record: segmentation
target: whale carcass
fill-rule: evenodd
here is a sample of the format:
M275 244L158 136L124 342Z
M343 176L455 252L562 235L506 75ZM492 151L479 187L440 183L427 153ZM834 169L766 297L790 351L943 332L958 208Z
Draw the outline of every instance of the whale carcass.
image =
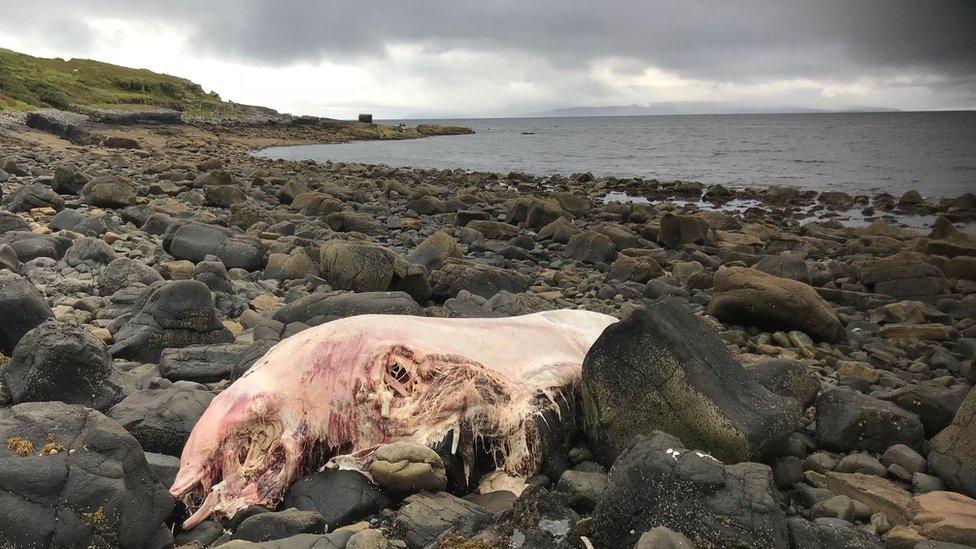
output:
M585 354L606 327L617 319L610 316L581 310L555 310L514 317L486 319L452 319L390 315L363 315L337 320L301 332L277 344L248 371L215 398L195 426L182 452L181 467L170 492L196 510L183 526L190 528L212 514L229 516L250 504L274 505L297 477L331 459L364 460L378 444L406 440L433 446L452 433L454 452L473 453L474 441L491 450L497 470L516 477L534 474L542 463L534 417L547 410L558 410L558 401L578 383Z

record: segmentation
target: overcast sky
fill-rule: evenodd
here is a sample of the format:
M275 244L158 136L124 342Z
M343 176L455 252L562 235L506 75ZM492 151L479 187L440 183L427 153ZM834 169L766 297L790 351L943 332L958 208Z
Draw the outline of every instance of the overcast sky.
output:
M230 100L273 107L284 112L344 117L370 111L379 117L511 115L572 106L642 105L673 101L718 101L749 105L837 109L872 107L907 109L976 109L976 0L676 0L584 1L568 0L291 1L167 0L40 1L0 0L0 47L48 57L85 57L187 77Z

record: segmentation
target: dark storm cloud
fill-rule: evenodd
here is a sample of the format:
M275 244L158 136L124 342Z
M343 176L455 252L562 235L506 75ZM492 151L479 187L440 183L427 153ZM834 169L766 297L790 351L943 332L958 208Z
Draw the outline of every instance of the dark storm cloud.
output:
M164 2L106 0L90 2L44 2L45 9L3 0L0 5L10 4L5 17L21 28L34 24L40 32L90 18L109 17L169 22L187 30L195 47L213 56L275 66L322 59L343 60L383 57L389 44L419 44L431 52L455 50L522 52L542 57L558 68L585 66L594 59L617 58L638 72L651 65L691 78L729 82L752 82L778 78L845 79L905 72L928 74L969 86L976 69L976 0L757 0L584 2L571 0L415 1L203 1L171 0ZM55 33L48 35L54 41L79 41L78 33Z

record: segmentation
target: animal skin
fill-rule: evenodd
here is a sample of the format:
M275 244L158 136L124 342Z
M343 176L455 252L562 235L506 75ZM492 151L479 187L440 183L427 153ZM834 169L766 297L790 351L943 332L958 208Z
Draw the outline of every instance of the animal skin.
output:
M279 343L213 401L193 429L182 454L181 468L170 491L196 511L183 525L189 529L211 515L230 516L250 504L275 505L295 479L330 460L364 463L377 445L397 441L411 441L433 446L452 433L453 452L460 451L465 463L472 463L476 445L491 448L497 470L518 478L537 473L542 459L534 416L548 410L559 411L558 403L578 382L586 352L615 317L587 311L557 310L507 318L483 319L451 319L389 315L364 315L337 320L301 332Z

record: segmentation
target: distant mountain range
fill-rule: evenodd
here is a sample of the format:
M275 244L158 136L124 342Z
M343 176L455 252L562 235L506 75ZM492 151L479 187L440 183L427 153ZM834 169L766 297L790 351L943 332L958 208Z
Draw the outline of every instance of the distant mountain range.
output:
M647 106L635 105L587 107L582 106L562 108L539 112L529 113L522 115L528 117L575 117L598 116L623 116L700 114L797 113L852 112L894 112L898 110L873 107L859 107L837 110L815 109L789 105L756 105L728 102L706 101L690 101L686 102L664 102L654 103Z

